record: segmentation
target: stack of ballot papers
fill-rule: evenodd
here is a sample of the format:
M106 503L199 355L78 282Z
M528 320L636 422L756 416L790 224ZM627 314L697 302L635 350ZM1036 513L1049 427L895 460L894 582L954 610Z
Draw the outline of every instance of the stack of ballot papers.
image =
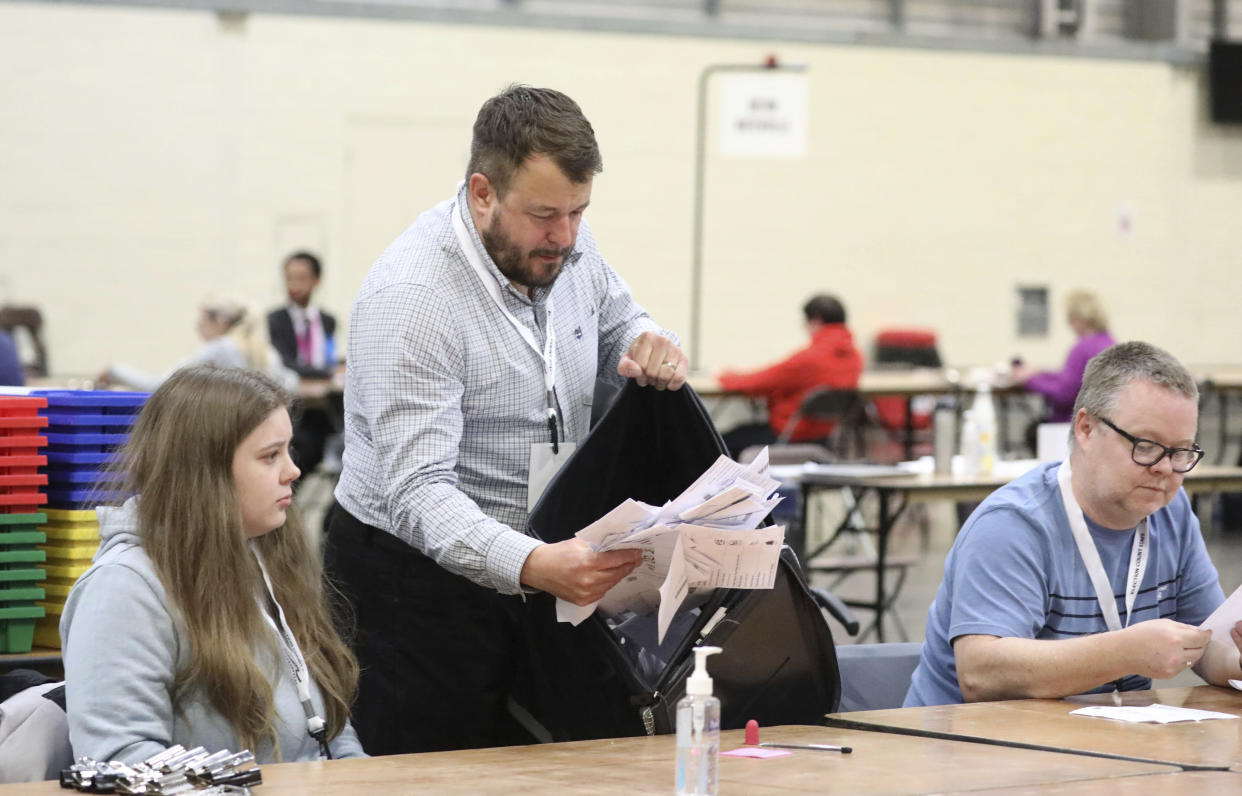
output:
M748 466L722 456L677 498L657 507L630 498L576 534L596 551L636 549L643 551L643 562L598 602L581 607L562 600L557 601L557 619L578 625L598 609L610 618L629 612L644 616L657 611L658 640L662 642L671 621L689 594L715 587L755 589L770 589L774 585L785 530L783 526L757 527L783 498L774 495L780 483L768 474L768 452L766 448Z

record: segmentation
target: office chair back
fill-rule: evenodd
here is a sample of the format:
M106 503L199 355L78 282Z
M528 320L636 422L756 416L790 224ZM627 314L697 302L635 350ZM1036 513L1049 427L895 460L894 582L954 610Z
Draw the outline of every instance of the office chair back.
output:
M31 306L22 306L6 305L0 308L0 329L6 331L16 339L23 333L30 339L33 350L33 359L22 363L27 376L46 377L49 372L47 349L43 339L43 319L39 310Z
M837 457L848 458L851 443L856 455L861 458L865 456L864 428L865 416L865 407L856 389L820 388L807 394L799 408L785 426L777 440L778 445L787 445L794 431L803 419L836 423L835 429L824 443Z

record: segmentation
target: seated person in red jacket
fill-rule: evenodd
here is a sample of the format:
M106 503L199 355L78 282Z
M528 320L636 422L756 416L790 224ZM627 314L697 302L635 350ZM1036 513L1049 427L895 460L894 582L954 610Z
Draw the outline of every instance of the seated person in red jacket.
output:
M811 298L803 307L810 343L780 362L751 373L724 371L716 377L723 388L752 397L765 399L769 413L769 423L738 426L723 436L732 456L738 456L746 447L774 443L810 391L823 387L856 388L863 368L863 359L846 325L846 310L835 296L820 294ZM791 442L820 441L832 433L835 424L801 419L789 438Z

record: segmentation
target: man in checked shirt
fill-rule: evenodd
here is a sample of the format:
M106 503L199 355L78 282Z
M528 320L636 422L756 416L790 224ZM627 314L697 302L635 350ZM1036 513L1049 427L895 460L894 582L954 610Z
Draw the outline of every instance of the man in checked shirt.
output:
M555 469L587 431L596 378L672 390L683 386L688 362L669 332L663 331L633 299L625 282L606 264L583 217L602 162L592 127L574 101L557 91L515 85L483 104L474 126L470 163L455 196L424 213L383 252L365 279L352 308L347 372L344 464L326 542L325 564L352 604L357 630L354 647L363 671L353 720L365 749L373 755L530 742L505 709L521 644L517 622L523 591L542 590L581 605L597 600L640 562L639 551L594 552L577 539L547 545L521 533L528 511Z

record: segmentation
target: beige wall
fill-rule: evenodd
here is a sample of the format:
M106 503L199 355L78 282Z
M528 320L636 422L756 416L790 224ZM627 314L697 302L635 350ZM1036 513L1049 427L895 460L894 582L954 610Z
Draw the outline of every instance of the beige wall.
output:
M887 325L920 324L938 329L946 358L957 363L997 362L1021 351L1032 363L1057 363L1071 340L1059 299L1076 286L1103 292L1118 336L1151 338L1194 363L1238 362L1237 215L1242 202L1242 133L1207 123L1200 74L1158 63L721 41L257 15L229 23L205 12L0 3L0 289L6 298L44 307L56 371L91 374L112 358L162 369L192 349L194 308L203 294L231 291L263 307L280 301L279 259L295 246L322 250L327 270L322 300L343 314L373 257L421 211L450 194L464 167L472 118L482 100L512 80L558 87L578 99L596 127L606 161L588 214L606 255L657 319L684 334L688 330L695 103L698 74L707 63L754 63L771 51L809 66L810 132L806 158L796 161L709 159L707 171L703 367L761 364L801 342L799 303L813 291L834 290L846 300L860 341ZM1054 329L1046 340L1019 340L1013 329L1017 284L1048 284L1054 295ZM1133 211L1134 233L1118 234L1121 207Z

